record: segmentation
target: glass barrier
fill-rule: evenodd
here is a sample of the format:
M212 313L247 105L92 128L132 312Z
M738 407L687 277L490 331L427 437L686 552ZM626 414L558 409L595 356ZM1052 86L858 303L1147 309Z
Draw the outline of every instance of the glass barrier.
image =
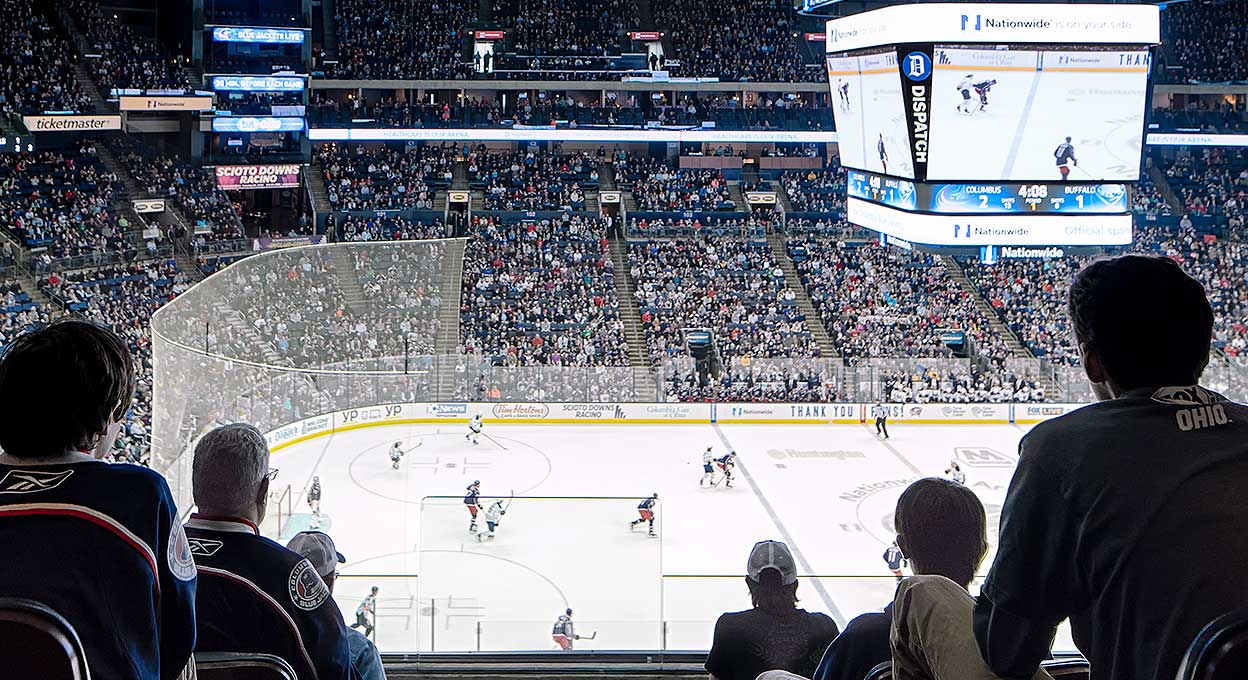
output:
M427 651L429 635L435 628L432 624L434 613L449 604L445 602L422 601L418 597L418 578L414 575L368 574L352 574L348 568L336 578L333 590L333 597L348 625L357 623L357 611L370 594L373 587L377 587L375 614L363 617L375 630L369 631L367 626L356 626L360 632L368 634L381 652Z

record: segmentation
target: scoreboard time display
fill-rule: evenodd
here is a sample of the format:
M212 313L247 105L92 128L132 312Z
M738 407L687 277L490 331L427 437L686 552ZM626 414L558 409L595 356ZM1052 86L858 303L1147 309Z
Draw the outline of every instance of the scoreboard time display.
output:
M0 135L0 153L31 153L35 151L35 139L33 135Z
M1110 214L1129 212L1128 193L1125 184L1109 183L916 183L873 173L848 170L848 196L875 202L898 209L916 212L971 214Z

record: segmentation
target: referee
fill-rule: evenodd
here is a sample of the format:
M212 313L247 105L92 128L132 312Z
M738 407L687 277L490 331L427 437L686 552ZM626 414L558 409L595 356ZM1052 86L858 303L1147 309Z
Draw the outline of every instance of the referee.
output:
M883 439L888 439L889 437L887 426L888 411L886 406L882 403L878 403L873 407L874 421L877 436L882 436Z

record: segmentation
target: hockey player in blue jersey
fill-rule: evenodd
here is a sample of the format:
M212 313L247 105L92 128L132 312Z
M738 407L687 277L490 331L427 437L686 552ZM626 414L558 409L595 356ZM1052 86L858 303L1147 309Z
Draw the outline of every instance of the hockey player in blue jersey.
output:
M1064 182L1068 180L1071 166L1077 166L1078 162L1072 142L1072 138L1068 136L1063 143L1058 146L1054 151L1054 155L1060 175L1060 180Z
M316 568L307 559L260 535L258 527L266 513L270 478L274 472L269 466L269 451L263 435L251 425L236 423L217 428L202 437L195 448L192 476L193 498L198 510L185 527L200 578L196 602L198 622L197 652L233 652L275 654L291 664L298 677L322 680L351 680L357 677L341 612Z
M997 84L997 80L991 79L975 83L973 86L975 91L978 95L979 99L979 104L978 111L985 111L988 104L988 95L992 87Z
M477 523L477 519L479 510L483 509L479 501L480 489L480 481L476 480L467 487L467 492L463 501L470 514L470 519L469 532L476 532L478 528Z
M15 338L0 355L0 543L5 554L0 566L0 598L34 598L61 615L77 632L93 677L135 680L173 680L186 670L196 643L196 569L171 491L162 475L138 465L104 463L100 458L111 449L134 393L136 367L127 343L110 331L82 319L60 322ZM0 677L17 677L16 668L0 670ZM0 642L13 648L13 639Z
M638 524L648 523L650 536L656 536L654 528L655 512L655 506L659 497L656 491L650 498L645 499L637 506L640 517L630 522L630 530L634 529Z
M726 488L731 488L733 479L732 470L735 466L736 455L735 451L730 451L729 453L717 459L716 463L723 476L722 480L725 484ZM713 485L718 486L718 481Z

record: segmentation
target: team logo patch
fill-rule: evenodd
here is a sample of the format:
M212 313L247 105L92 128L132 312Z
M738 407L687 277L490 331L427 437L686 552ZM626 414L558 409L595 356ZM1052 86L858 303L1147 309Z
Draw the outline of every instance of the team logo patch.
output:
M197 538L187 538L190 554L194 556L210 556L216 553L223 545L222 541Z
M320 606L329 596L329 590L310 562L304 559L293 568L288 579L288 590L293 603L302 610L313 610Z
M0 481L0 494L19 494L34 493L51 490L63 483L73 472L73 469L55 472L39 470L11 470Z
M167 561L171 573L180 580L189 581L196 577L197 572L189 542L182 525L175 523L170 533L168 542Z
M1195 405L1207 405L1219 402L1225 401L1224 397L1216 393L1201 387L1193 385L1181 387L1165 387L1158 390L1151 396L1153 400L1161 403L1190 406Z

